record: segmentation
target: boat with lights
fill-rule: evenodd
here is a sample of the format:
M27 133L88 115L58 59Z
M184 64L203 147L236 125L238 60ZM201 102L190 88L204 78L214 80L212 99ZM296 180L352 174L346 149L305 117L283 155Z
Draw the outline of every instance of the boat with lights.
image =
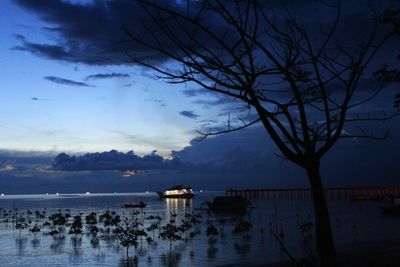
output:
M189 199L194 197L195 195L191 187L184 186L180 185L176 186L174 186L170 188L163 192L157 192L160 198L184 198Z

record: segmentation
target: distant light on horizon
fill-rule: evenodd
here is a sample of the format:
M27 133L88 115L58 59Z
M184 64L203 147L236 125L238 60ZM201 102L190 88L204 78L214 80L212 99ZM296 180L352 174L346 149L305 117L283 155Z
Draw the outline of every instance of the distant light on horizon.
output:
M136 173L132 170L129 170L125 171L122 175L123 177L127 177L134 176Z
M11 171L15 168L11 165L7 164L2 168L1 167L0 171Z

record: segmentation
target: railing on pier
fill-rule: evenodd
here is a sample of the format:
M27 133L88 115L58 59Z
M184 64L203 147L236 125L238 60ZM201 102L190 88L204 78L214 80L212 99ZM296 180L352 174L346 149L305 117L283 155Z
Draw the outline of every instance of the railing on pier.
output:
M230 189L226 190L226 196L241 196L248 199L282 200L311 200L311 190L308 188L299 188L295 189ZM400 195L400 187L352 187L350 188L326 188L325 191L326 198L332 200L346 200L363 199L383 198L391 196Z

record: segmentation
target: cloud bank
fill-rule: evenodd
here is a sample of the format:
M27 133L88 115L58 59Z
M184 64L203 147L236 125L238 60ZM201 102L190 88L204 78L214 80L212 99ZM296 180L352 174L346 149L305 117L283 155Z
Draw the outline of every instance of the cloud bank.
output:
M82 87L89 87L92 86L86 83L72 80L68 79L66 79L54 76L45 76L44 79L52 82L57 84L73 86Z
M97 73L99 74L95 74L86 76L85 80L96 80L103 79L120 78L126 78L130 77L130 75L125 73Z
M193 112L195 111L191 111L183 110L184 111L180 111L179 114L185 117L192 119L198 119L196 118L201 117L195 113Z
M53 169L58 170L70 171L91 170L137 170L160 169L166 168L170 164L169 160L165 160L154 151L151 153L142 157L137 155L132 151L128 151L127 153L119 152L115 149L107 152L86 153L85 155L71 156L65 153L62 153L56 156L52 165Z

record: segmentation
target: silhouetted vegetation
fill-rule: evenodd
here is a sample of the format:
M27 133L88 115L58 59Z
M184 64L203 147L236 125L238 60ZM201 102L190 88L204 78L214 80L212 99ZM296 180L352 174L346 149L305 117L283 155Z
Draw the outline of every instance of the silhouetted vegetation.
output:
M235 99L254 115L247 120L240 113L234 121L229 113L226 130L217 126L215 130L200 130L201 138L236 131L260 122L281 153L280 157L302 167L307 174L312 193L315 213L316 250L322 266L336 266L336 253L320 170L321 160L339 140L353 138L373 140L385 140L389 135L388 131L378 134L373 134L360 125L369 122L384 122L397 116L398 110L384 109L382 113L368 113L372 109L365 105L375 98L384 88L383 83L369 87L368 93L359 82L368 76L371 64L385 44L399 35L399 11L386 11L381 14L372 5L368 6L370 13L362 24L364 29L343 27L343 5L338 1L315 3L315 7L329 15L324 23L322 32L302 21L302 16L309 16L307 12L300 13L287 9L279 10L280 19L275 18L276 11L270 9L266 1L214 0L201 1L183 13L153 1L141 0L145 13L153 23L152 27L141 24L143 31L125 29L128 38L136 45L140 45L175 62L175 67L144 60L139 56L129 55L133 62L157 73L158 77L170 83L196 85L203 89ZM382 69L383 77L396 76L396 72ZM351 35L358 36L350 42L342 37L352 30ZM212 26L209 21L218 21L223 28ZM181 34L174 34L178 28ZM387 27L388 23L396 27Z

